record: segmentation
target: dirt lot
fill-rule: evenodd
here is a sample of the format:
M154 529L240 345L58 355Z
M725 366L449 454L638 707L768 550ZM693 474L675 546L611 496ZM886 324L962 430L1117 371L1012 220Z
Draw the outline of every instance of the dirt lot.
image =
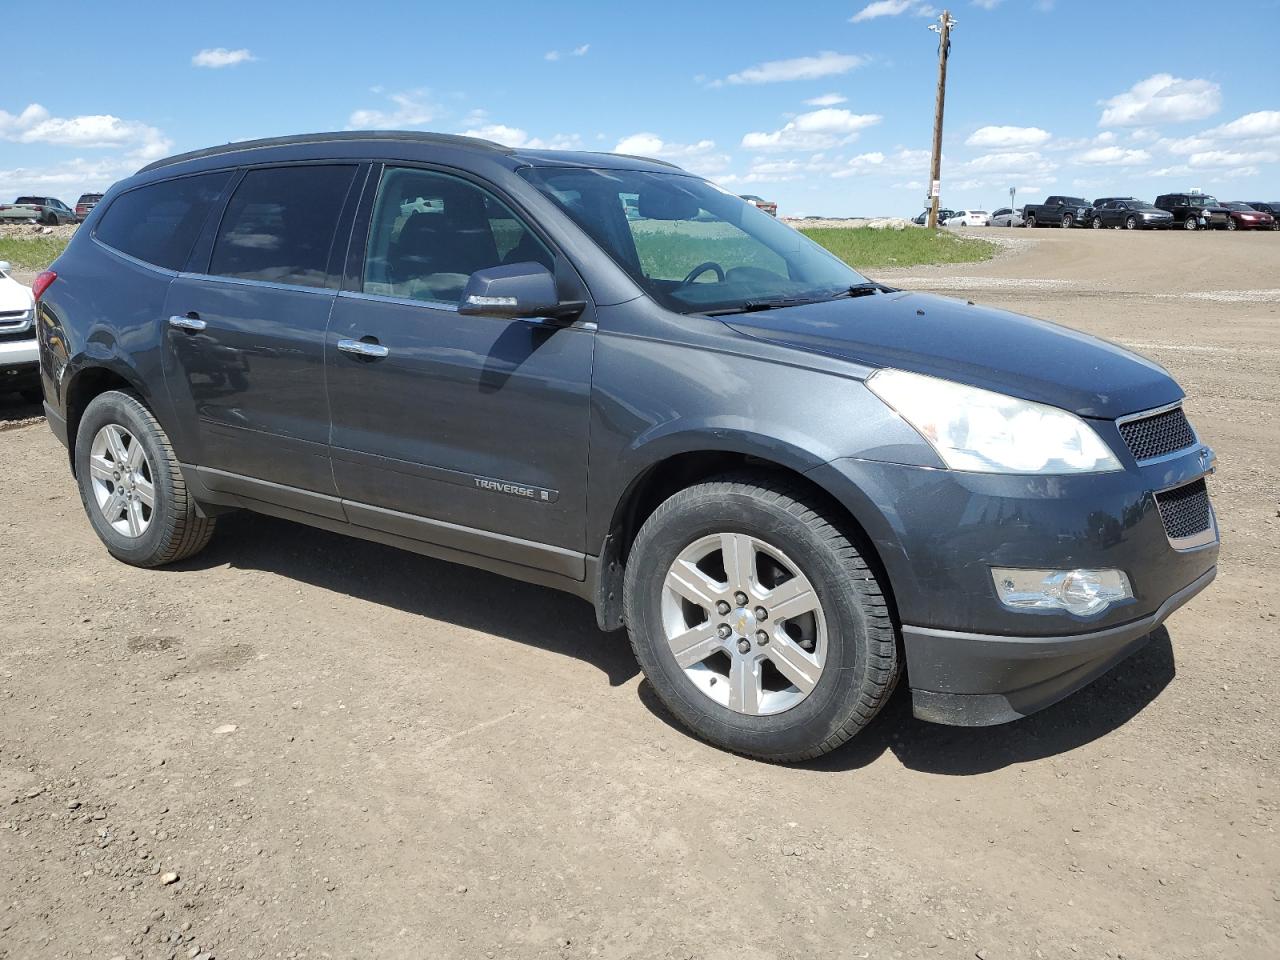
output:
M622 636L597 633L589 607L567 596L278 521L228 517L207 553L182 568L145 572L109 560L85 522L62 451L42 423L15 425L35 412L0 399L0 545L0 958L512 957L763 958L1274 958L1280 955L1280 709L1277 705L1280 540L1280 235L1145 234L1004 230L1014 248L992 263L912 270L892 280L1051 318L1132 346L1164 363L1186 386L1192 419L1221 456L1213 488L1225 539L1220 578L1136 656L1078 695L1028 720L989 730L950 729L913 721L904 695L849 747L807 768L774 767L719 753L673 728L640 678Z

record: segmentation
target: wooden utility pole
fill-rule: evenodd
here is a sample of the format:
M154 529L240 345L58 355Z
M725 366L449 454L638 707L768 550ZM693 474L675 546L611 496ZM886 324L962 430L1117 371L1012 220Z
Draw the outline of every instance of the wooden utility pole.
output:
M944 10L937 23L929 25L929 29L939 34L939 71L936 100L930 180L930 192L931 200L927 226L932 229L938 227L938 215L940 200L940 173L942 138L947 68L950 46L950 31L957 23L950 15L948 10Z

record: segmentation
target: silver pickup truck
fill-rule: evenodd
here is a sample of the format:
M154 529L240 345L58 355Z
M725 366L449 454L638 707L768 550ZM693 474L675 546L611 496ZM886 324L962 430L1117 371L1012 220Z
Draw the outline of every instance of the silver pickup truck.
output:
M0 204L0 222L35 222L47 225L58 225L77 221L76 213L59 199L51 197L22 196L11 204Z

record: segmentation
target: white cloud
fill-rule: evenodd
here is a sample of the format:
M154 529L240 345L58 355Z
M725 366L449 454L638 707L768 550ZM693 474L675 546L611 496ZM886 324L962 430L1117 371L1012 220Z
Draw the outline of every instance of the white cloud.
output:
M1259 139L1280 136L1280 111L1271 110L1250 113L1205 132L1201 136L1207 138L1234 139Z
M919 0L874 0L849 19L855 23L887 16L897 16L908 12L920 16L933 16L937 12L935 8Z
M730 75L723 81L715 81L716 85L727 83L736 85L745 84L755 84L816 79L843 74L865 64L868 60L866 56L825 51L812 56L765 62Z
M997 126L984 126L975 131L965 142L970 146L990 148L1001 147L1029 147L1038 146L1049 140L1051 136L1049 132L1037 127Z
M394 104L394 109L360 109L353 112L348 119L348 129L406 129L430 123L440 115L440 109L428 100L428 91L419 89L389 94L387 98Z
M42 143L60 146L91 148L118 147L132 147L131 160L147 162L165 155L173 146L158 128L139 121L125 120L113 115L84 115L67 118L53 117L44 106L32 103L16 116L0 109L0 139L23 143Z
M1204 79L1182 79L1163 73L1154 75L1135 84L1130 90L1100 102L1105 108L1100 121L1100 126L1138 126L1164 122L1182 122L1205 119L1218 111L1221 105L1221 92L1218 84Z
M248 49L242 48L233 50L220 47L202 49L191 58L192 66L215 69L223 68L257 60Z
M548 61L558 61L561 57L559 50L551 50L544 54L544 59Z
M1126 149L1115 146L1105 146L1096 148L1077 155L1072 159L1077 163L1087 165L1115 165L1119 166L1139 164L1147 162L1152 158L1147 151L1139 149Z
M582 45L575 47L571 52L573 56L578 57L586 55L590 49L590 44L582 44Z
M973 4L978 7L985 10L991 10L998 6L1001 0L972 0Z
M622 138L615 145L612 152L664 160L678 164L682 167L703 176L717 178L730 166L730 156L715 152L715 141L704 139L689 144L667 141L653 132L639 132Z
M523 129L499 123L484 123L485 124L463 131L462 135L489 140L505 146L516 148L561 150L577 150L583 147L581 135L575 134L555 134L547 139L531 136ZM484 111L474 111L473 115L484 115Z
M836 93L829 93L811 98L804 101L806 105L818 107L826 107L838 105L847 101L846 97Z
M1264 163L1268 164L1280 162L1280 152L1266 151L1252 151L1248 152L1220 150L1192 153L1188 161L1192 168L1235 167Z
M884 118L874 114L855 114L844 108L823 108L796 116L780 129L772 132L750 132L743 136L741 143L742 148L760 150L813 150L824 149L840 143L853 142L861 130L879 123Z

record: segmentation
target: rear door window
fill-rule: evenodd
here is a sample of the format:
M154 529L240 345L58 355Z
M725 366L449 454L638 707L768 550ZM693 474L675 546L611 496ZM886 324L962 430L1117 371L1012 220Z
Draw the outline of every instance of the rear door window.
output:
M328 266L338 219L356 169L355 165L301 165L250 170L239 184L227 206L215 240L209 273L218 276L312 287L325 287L329 279Z
M171 270L182 270L214 203L232 176L229 170L153 183L124 193L114 199L98 223L94 235L101 242L141 261Z

